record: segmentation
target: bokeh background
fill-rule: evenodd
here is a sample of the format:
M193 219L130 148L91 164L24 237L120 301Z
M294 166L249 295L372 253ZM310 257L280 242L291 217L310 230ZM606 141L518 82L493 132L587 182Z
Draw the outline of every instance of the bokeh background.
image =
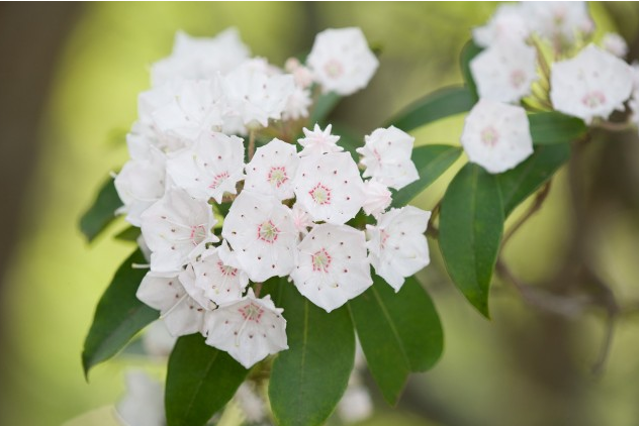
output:
M181 29L194 35L209 36L235 25L254 53L281 65L287 57L309 50L316 32L329 27L361 26L370 42L381 49L381 67L367 89L343 101L333 116L364 135L412 101L440 87L461 82L457 58L473 27L486 22L496 3L118 3L18 4L0 3L0 281L1 286L0 421L2 425L58 425L75 418L73 425L110 425L107 408L123 395L125 368L141 365L141 360L121 357L95 368L87 385L82 374L79 354L97 302L117 267L133 248L110 237L125 225L118 221L108 234L89 246L79 233L77 222L108 173L126 162L125 134L136 117L136 95L148 87L148 65L170 53L175 31ZM413 376L398 407L392 411L372 388L377 407L370 424L445 425L639 425L639 166L639 148L636 131L597 135L582 156L580 169L560 171L544 207L512 240L505 255L515 274L543 289L544 300L532 301L496 279L491 298L492 321L481 319L446 278L435 242L430 241L433 263L421 276L442 317L446 343L443 358L431 372ZM631 45L630 58L639 58L639 6L635 3L591 3L591 11L600 31L618 30ZM414 132L418 143L458 143L463 117L453 117ZM418 206L430 210L441 196L458 165L415 201ZM574 271L587 264L601 280L600 286L582 285ZM604 345L608 330L615 331L610 345ZM607 361L592 372L607 351Z

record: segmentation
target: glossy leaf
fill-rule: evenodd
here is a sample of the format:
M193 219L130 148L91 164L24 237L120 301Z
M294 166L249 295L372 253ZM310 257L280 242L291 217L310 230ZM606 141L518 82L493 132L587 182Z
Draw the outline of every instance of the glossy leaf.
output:
M317 99L311 112L309 121L311 128L317 123L322 127L325 125L325 121L333 110L341 100L343 97L333 92L321 93Z
M459 147L444 145L428 145L415 148L412 153L412 159L416 166L420 177L418 181L412 183L393 194L392 207L398 207L404 206L429 186L455 162L459 157L462 151Z
M80 228L82 232L86 237L89 242L93 241L116 217L114 212L123 205L116 191L113 178L109 177L100 190L93 204L82 217L80 221Z
M323 424L333 411L346 389L353 366L355 353L355 337L352 323L345 306L329 314L302 296L292 284L280 285L279 299L275 304L284 309L283 315L287 321L287 331L289 350L280 352L273 363L269 388L269 396L274 416L280 426L311 426Z
M117 234L114 238L121 241L136 242L141 234L141 231L139 227L129 226Z
M410 373L424 371L432 367L440 357L443 349L443 334L439 318L431 299L417 280L413 277L407 279L400 291L396 293L383 279L374 276L374 285L363 294L349 302L349 307L369 368L385 399L391 405L396 404Z
M247 377L249 370L246 369L225 352L216 349L206 344L203 336L197 334L179 337L169 359L166 384L165 401L167 420L167 426L202 426L232 398L241 384Z
M131 268L133 263L143 264L147 262L139 248L122 264L116 272L114 278L98 303L94 319L84 344L82 359L85 376L88 376L89 371L93 366L110 358L119 352L129 341L133 337L147 325L159 317L159 313L141 302L136 297L136 291L147 270Z
M406 132L446 117L469 111L476 101L473 97L469 89L464 87L449 87L434 92L417 101L410 105L387 123L386 127L393 125Z
M567 116L557 112L543 112L529 115L530 129L534 145L560 144L573 141L583 136L588 129L581 119L574 117Z
M496 176L490 174L478 165L468 163L455 177L449 186L443 198L441 208L439 242L448 272L453 281L465 296L484 316L489 317L488 300L489 287L500 246L504 222L504 216L499 183Z
M529 158L514 169L496 176L500 186L505 217L508 217L517 206L536 191L547 181L551 178L554 174L570 157L570 146L567 144L555 144L557 145L539 146L535 147L535 151Z
M474 104L479 98L477 91L476 84L472 75L470 67L470 61L476 57L483 49L475 44L471 38L463 47L460 57L460 62L463 79L464 79L466 86L469 90Z

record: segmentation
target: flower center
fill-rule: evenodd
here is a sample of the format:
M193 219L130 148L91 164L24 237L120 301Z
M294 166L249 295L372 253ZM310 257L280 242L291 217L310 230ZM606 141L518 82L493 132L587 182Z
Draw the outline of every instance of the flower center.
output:
M312 268L314 272L321 272L328 273L328 269L331 263L332 259L331 257L325 249L322 249L312 255Z
M521 70L515 70L511 73L510 80L511 84L513 87L517 89L521 87L524 83L526 78L525 73Z
M318 183L309 193L312 198L314 202L320 205L330 204L331 198L331 190L325 186L320 183Z
M253 321L259 323L264 311L261 307L252 302L239 309L239 311L244 319L248 321Z
M258 226L258 238L263 241L268 242L266 243L273 244L277 240L280 230L275 226L271 220L265 222Z
M582 99L582 104L590 108L595 108L604 104L606 100L605 96L602 92L598 91L593 91L586 94Z
M229 174L228 172L224 172L215 176L212 182L209 186L210 189L217 189L225 179L229 178Z
M497 131L492 125L482 130L481 135L481 141L485 146L493 147L497 144L499 139L499 135Z
M234 268L230 266L224 265L222 261L218 261L217 264L219 270L222 275L228 277L235 277L237 273L237 269Z
M341 63L333 59L331 59L324 65L324 69L327 75L331 78L335 79L339 77L343 74L343 67Z
M200 244L205 239L207 234L206 229L203 225L197 225L195 226L191 226L190 237L190 239L194 246L196 246Z
M284 166L279 166L277 167L271 167L267 177L270 184L278 188L287 181L288 181L288 177L286 173L286 170Z

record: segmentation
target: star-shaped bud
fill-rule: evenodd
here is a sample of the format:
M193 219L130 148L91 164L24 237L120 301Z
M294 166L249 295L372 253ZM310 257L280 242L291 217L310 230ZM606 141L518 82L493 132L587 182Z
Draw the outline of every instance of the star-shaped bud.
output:
M364 212L368 215L372 215L376 217L380 214L383 213L390 204L392 200L392 194L386 186L374 180L369 180L364 182L364 187L365 201L363 205Z
M160 311L160 317L164 322L169 332L174 336L193 334L202 330L205 308L190 297L184 288L178 276L180 272L157 273L149 271L141 282L136 294L138 299L152 308Z
M506 40L493 45L476 56L470 63L470 68L477 86L480 97L496 101L517 103L522 98L530 94L532 83L538 79L536 71L537 66L535 49L521 42L514 42Z
M522 12L520 4L501 4L498 8L487 24L481 27L474 28L472 31L474 42L479 46L484 47L488 47L497 42L507 40L523 42L529 35L530 31L525 16Z
M147 209L141 216L141 230L146 243L151 250L151 271L162 272L180 270L188 261L190 253L209 242L218 242L217 237L210 231L217 222L213 216L211 207L207 202L193 199L182 189L175 188L167 191L164 197Z
M314 227L299 245L299 263L290 275L297 289L314 304L329 312L336 309L363 292L373 283L370 274L370 265L367 256L365 236L363 231L344 225L321 224Z
M309 232L309 228L312 228L315 224L312 219L309 213L299 203L295 203L291 210L291 214L295 227L301 234L305 235Z
M400 209L392 209L378 217L378 222L376 226L367 225L367 233L369 240L368 245L370 253L370 260L377 274L388 282L397 292L402 287L405 278L416 273L429 264L430 260L428 247L425 233L431 213L412 206L407 206Z
M533 153L532 140L529 128L529 122L525 110L518 106L514 106L484 99L480 99L467 116L461 138L461 143L470 161L479 165L491 173L500 173L515 167Z
M610 53L606 52L591 44L583 50L574 58L553 64L551 75L551 90L550 95L554 108L569 115L581 118L588 124L596 117L607 119L614 110L623 110L623 103L630 97L633 85L633 80L631 67L623 61Z
M231 246L241 267L248 273L250 279L255 282L262 282L273 276L285 276L289 274L296 262L296 248L299 234L295 227L289 209L276 198L244 190L234 201L224 221L222 234Z
M367 86L379 65L378 60L370 49L362 31L358 28L344 28L340 29L327 29L317 34L310 54L307 59L307 64L325 92L333 91L341 95L349 95Z
M167 172L176 184L187 191L191 196L197 199L206 200L213 198L220 204L225 193L236 194L236 183L245 177L242 172L244 161L244 149L243 140L236 136L230 136L216 132L203 132L192 147L181 151L167 160Z
M301 159L295 182L295 192L298 203L307 210L314 221L324 221L335 224L343 224L355 216L361 208L364 202L363 183L356 164L348 152L306 156Z
M343 151L343 147L339 146L336 144L340 137L332 134L332 125L329 124L323 131L317 123L312 131L304 127L303 130L305 137L298 139L298 143L304 148L300 151L299 156L316 155L327 153L339 152Z
M245 188L255 192L267 195L271 195L280 200L288 199L294 197L293 186L293 180L296 174L299 162L295 146L282 141L278 139L274 139L267 144L257 149L251 161L245 168L246 172Z
M380 128L365 137L365 146L356 150L362 157L360 161L366 168L363 174L365 178L370 177L387 186L398 190L420 178L411 157L412 151L415 138L395 127L386 128Z
M206 344L227 352L247 369L263 359L269 355L288 349L286 333L286 321L281 315L283 310L275 307L269 296L259 299L255 297L253 290L249 289L247 295L239 301L228 303L207 314L205 322Z

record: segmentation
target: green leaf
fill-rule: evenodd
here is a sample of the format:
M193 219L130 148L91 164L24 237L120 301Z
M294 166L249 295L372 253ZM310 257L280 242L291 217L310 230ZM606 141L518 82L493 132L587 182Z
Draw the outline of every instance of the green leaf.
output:
M570 157L570 146L567 144L558 144L554 145L537 146L534 153L525 161L517 166L516 168L496 176L500 186L505 217L508 217L517 206L536 191L547 181L551 178L554 174Z
M80 228L82 232L91 243L116 217L114 212L123 205L116 191L113 178L109 177L100 190L93 204L83 216L80 221Z
M455 162L462 152L462 148L446 145L428 145L415 148L412 153L412 160L416 166L420 177L418 181L412 183L393 194L392 207L399 207L404 206L430 185Z
M434 92L417 101L410 105L387 123L385 127L393 125L406 132L446 117L469 111L473 106L476 101L469 90L464 87L449 87Z
M504 224L504 216L499 183L496 176L488 173L478 165L468 163L455 177L449 186L443 198L441 208L439 242L448 272L453 281L465 296L484 316L489 317L488 300L489 286L499 250Z
M137 240L141 234L141 231L139 227L129 226L117 234L114 238L118 240L132 242L137 242Z
M343 97L333 92L329 92L327 93L322 93L315 102L314 107L311 112L309 122L311 127L312 126L317 123L322 126L325 124L325 120L341 100Z
M165 402L168 426L198 426L203 425L233 397L238 388L248 375L248 371L227 353L206 345L204 337L198 334L179 337L169 359L166 383Z
M278 424L282 426L307 426L322 425L333 411L346 389L353 366L355 353L355 337L353 327L346 307L342 307L328 314L301 295L293 285L288 283L281 286L279 306L285 309L283 314L287 321L288 350L279 353L273 364L269 388L269 395L273 412Z
M132 269L132 263L147 263L139 248L122 264L116 272L112 281L100 300L97 306L93 322L85 341L82 359L85 376L88 376L89 371L93 366L110 358L119 352L129 341L135 335L147 325L159 317L159 313L144 304L135 297L139 285L147 271L142 269Z
M583 136L588 129L581 119L574 117L567 116L557 112L543 112L541 113L531 114L528 116L533 143L537 145L557 144L570 142Z
M374 284L363 294L349 302L350 311L370 370L384 397L389 404L395 405L411 372L425 371L433 366L441 355L443 348L443 334L439 318L431 299L417 280L413 277L408 278L399 292L395 293L391 287L381 278L374 276Z
M463 78L466 86L469 90L474 103L478 101L479 97L477 92L477 88L470 67L470 62L484 49L476 45L472 39L463 46L460 58L460 64Z

